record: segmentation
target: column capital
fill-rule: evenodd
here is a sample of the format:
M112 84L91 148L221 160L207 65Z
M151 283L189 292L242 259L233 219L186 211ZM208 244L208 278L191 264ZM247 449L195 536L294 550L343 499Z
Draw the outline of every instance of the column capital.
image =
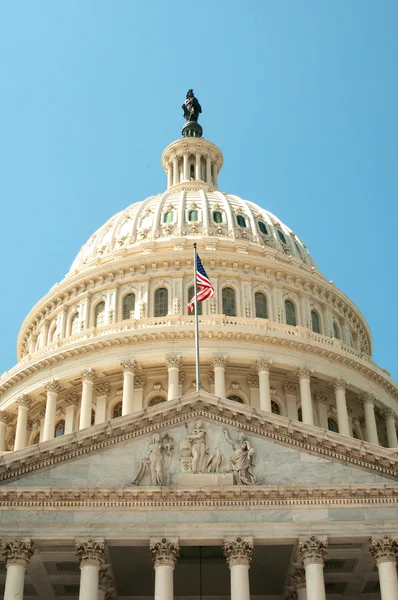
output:
M137 361L134 359L125 359L120 362L120 365L122 368L123 373L135 373L135 372L137 368Z
M3 540L2 547L3 554L6 560L7 567L10 565L20 565L26 568L34 552L34 548L32 540L28 538L14 538L9 540Z
M299 379L308 378L308 380L311 376L314 370L309 367L304 365L300 367L299 367L296 372L296 375Z
M223 354L213 354L211 357L211 363L214 369L217 368L221 368L225 369L227 362L227 355Z
M179 542L178 538L167 538L152 539L150 541L150 550L153 562L155 568L162 565L174 568L176 560L179 555Z
M65 398L66 407L67 406L72 406L77 404L79 396L78 395L76 392L70 392Z
M253 545L253 538L249 537L242 538L238 537L234 539L226 539L224 542L224 555L226 558L230 568L236 565L242 565L249 566L252 559Z
M325 405L323 406L328 406L328 402L329 403L327 395L323 391L319 390L318 389L315 393L315 400L320 404Z
M306 580L305 571L304 567L303 567L299 565L294 565L291 570L290 577L291 577L291 581L294 586L296 590L301 588L306 587Z
M134 388L139 389L144 387L146 382L146 377L145 375L141 375L139 376L135 376L134 379Z
M6 411L0 410L0 423L2 423L7 424L9 421L9 415Z
M58 394L61 390L62 389L58 381L54 379L48 381L44 384L44 388L47 393L49 392L56 393Z
M385 535L381 537L376 536L372 536L369 541L369 550L375 561L377 565L384 562L396 562L396 558L398 551L398 544L397 539L392 537L388 535Z
M309 539L303 540L299 540L298 548L298 552L304 566L311 564L324 564L324 560L326 555L326 550L328 543L327 538L318 538L312 535Z
M177 354L170 354L165 356L165 358L167 366L168 369L172 368L176 368L179 369L182 363L182 360L181 355Z
M345 390L348 384L347 383L344 379L340 378L337 378L332 381L332 385L335 390L341 389Z
M285 394L296 395L297 393L297 384L291 381L285 380L283 383L283 390Z
M260 357L256 359L256 364L258 372L265 371L269 371L271 367L272 361L264 357Z
M360 395L360 399L363 403L364 404L369 404L374 405L375 399L375 398L372 394L368 392L365 392Z
M76 553L78 557L81 568L88 565L101 567L104 563L105 551L105 539L95 539L89 538L87 539L78 539L75 543Z
M23 406L21 407L29 408L33 400L32 399L29 395L25 394L22 394L17 398L16 402L18 406Z
M396 413L391 408L387 408L383 410L383 416L386 418L391 417L395 419L396 417Z
M110 386L108 382L101 382L103 383L99 383L94 386L94 392L97 397L104 396L108 394L110 390Z
M92 368L87 368L82 371L81 372L81 376L83 381L87 381L94 382L94 381L96 378L96 374L94 369Z

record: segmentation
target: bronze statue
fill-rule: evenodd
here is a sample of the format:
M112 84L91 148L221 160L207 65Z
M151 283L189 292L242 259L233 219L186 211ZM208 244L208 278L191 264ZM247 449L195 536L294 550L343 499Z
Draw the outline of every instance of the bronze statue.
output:
M199 115L202 111L201 107L197 99L194 95L193 89L188 90L184 104L182 105L183 113L184 118L189 122L197 122Z

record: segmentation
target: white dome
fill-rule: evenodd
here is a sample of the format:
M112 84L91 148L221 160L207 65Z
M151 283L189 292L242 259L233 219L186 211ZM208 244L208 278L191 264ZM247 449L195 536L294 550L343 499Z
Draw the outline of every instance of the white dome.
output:
M234 195L226 194L205 185L189 188L185 187L175 186L163 193L134 204L110 218L106 223L95 232L81 249L71 267L70 274L97 264L103 260L107 261L127 255L129 251L146 240L156 243L165 238L210 238L214 237L234 241L242 241L259 246L269 247L288 255L293 255L310 266L315 265L304 244L300 241L293 231L272 214L252 202L244 200Z

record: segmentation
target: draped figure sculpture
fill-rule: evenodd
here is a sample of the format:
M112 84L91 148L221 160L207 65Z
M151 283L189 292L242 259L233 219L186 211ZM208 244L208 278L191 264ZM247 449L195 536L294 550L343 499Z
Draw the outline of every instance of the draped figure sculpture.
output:
M253 471L254 466L253 463L253 458L254 450L242 432L239 433L237 441L234 441L229 438L227 429L223 429L223 431L226 442L232 446L234 453L230 460L231 468L235 483L239 485L248 485L256 483L256 477Z

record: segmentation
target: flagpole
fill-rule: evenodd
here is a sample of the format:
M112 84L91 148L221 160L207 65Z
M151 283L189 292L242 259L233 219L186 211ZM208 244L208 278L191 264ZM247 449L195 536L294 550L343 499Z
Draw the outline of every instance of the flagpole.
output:
M197 277L197 248L196 243L193 244L194 252L194 286L195 308L195 346L196 368L196 392L200 391L200 372L199 349L199 332L198 309L198 305L197 296L198 292Z

